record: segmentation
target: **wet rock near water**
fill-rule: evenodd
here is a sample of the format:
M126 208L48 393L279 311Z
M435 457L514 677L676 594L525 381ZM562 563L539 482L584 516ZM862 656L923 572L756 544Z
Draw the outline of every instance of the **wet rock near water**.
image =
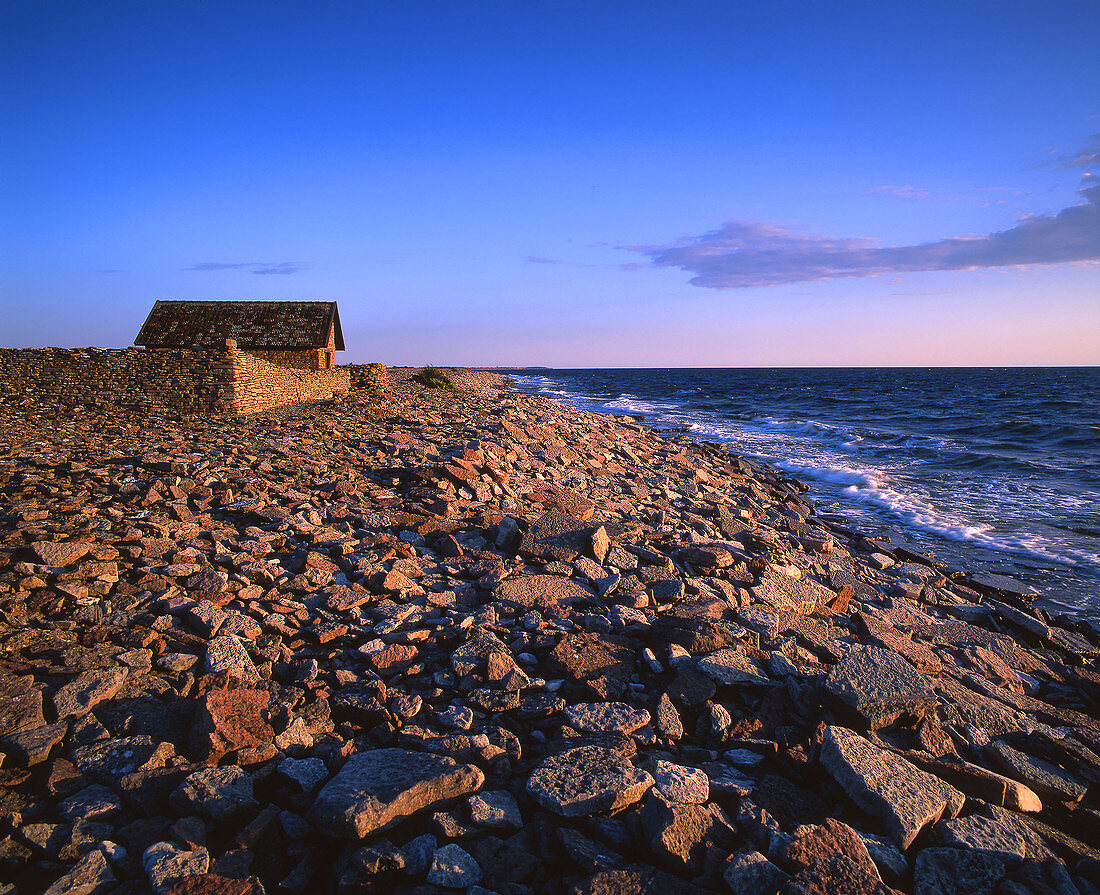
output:
M102 409L65 411L0 398L0 893L205 893L663 893L942 892L1085 895L1099 891L1100 639L1090 623L1063 616L1007 576L958 574L922 554L818 512L797 481L720 446L512 393L500 376L455 371L460 394L420 387L393 369L341 401L223 419Z

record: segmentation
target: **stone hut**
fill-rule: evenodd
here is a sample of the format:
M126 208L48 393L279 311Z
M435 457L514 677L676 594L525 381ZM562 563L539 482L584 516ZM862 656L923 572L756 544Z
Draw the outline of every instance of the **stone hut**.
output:
M335 351L345 349L338 310L336 302L304 301L215 301L157 300L133 344L153 349L225 348L230 340L234 347L277 366L302 370L332 370L335 366Z

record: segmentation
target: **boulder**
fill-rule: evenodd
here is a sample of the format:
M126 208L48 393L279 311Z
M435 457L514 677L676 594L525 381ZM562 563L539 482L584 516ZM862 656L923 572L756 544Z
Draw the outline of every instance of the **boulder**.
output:
M350 757L336 776L321 789L308 817L317 829L328 834L362 839L399 823L414 814L472 794L480 789L484 781L484 774L473 765L460 764L446 757L394 748L385 748L357 754Z
M820 755L820 762L858 806L881 819L892 836L905 850L924 827L945 815L956 816L965 801L965 796L945 782L923 771L896 754L878 748L853 731L832 725L826 729Z
M850 648L839 663L830 671L825 683L826 690L837 702L851 710L871 729L883 728L904 716L919 719L936 704L936 696L926 679L907 661L891 650L873 646L857 645Z
M610 813L640 800L654 783L653 778L646 772L636 768L626 758L609 748L598 746L582 746L545 758L536 768L529 779L527 789L531 796L544 807L563 817L574 817Z

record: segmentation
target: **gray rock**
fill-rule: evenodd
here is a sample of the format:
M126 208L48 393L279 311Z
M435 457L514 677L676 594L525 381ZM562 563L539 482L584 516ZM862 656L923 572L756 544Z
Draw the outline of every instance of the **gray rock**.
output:
M627 759L611 749L598 746L585 746L568 750L545 759L538 765L528 781L527 790L539 804L561 816L572 817L610 813L638 801L653 786L653 778L646 772L636 768Z
M1025 858L1027 849L1024 838L1008 826L990 818L979 815L972 815L967 817L948 820L936 825L935 832L942 844L946 847L990 853L1008 864L1016 865Z
M450 889L465 889L480 882L482 878L482 869L469 854L457 845L449 843L435 852L427 878L428 883Z
M471 820L476 826L512 830L522 829L523 821L518 804L510 792L503 790L485 791L470 797L468 804L470 811Z
M483 772L471 765L461 765L450 758L392 748L375 750L351 756L337 775L322 788L309 814L310 821L324 833L352 838L363 838L396 824L416 813L471 794L479 790L484 781Z
M677 741L683 736L684 732L682 721L678 712L672 703L667 693L663 693L658 703L656 711L656 725L660 734L670 740Z
M926 848L919 852L915 862L913 895L992 895L1005 871L1005 864L1003 860L988 852L962 850L953 848Z
M170 803L182 813L197 813L212 820L219 821L260 807L253 795L253 777L246 771L235 764L220 767L208 768L190 774L170 795Z
M1015 749L1002 742L995 741L990 743L987 749L996 763L1011 777L1025 783L1041 797L1064 801L1076 802L1082 800L1089 787L1080 780L1058 766Z
M63 819L71 821L96 818L104 819L118 814L122 807L121 800L115 792L105 786L94 784L84 788L60 803L58 813Z
M956 816L964 803L965 795L932 775L922 771L898 755L879 749L853 731L832 725L826 730L820 754L821 763L857 805L869 813L882 819L891 836L906 850L924 826L939 820L943 815Z
M585 703L567 707L565 713L573 727L582 732L599 733L617 732L628 735L649 723L651 719L649 712L620 702L606 702L604 703Z
M222 635L211 640L207 647L204 668L205 673L224 673L244 683L255 683L260 680L260 676L240 639L233 635Z
M762 639L766 641L775 640L779 633L779 616L775 611L761 606L748 606L738 610L737 615L738 620L743 626L760 634Z
M129 669L125 667L114 667L83 672L75 679L57 690L53 697L54 704L59 720L82 717L103 701L113 698L125 682Z
M438 847L438 841L434 835L426 833L419 836L406 843L402 850L406 873L415 876L425 872L430 866L434 855Z
M704 771L675 764L659 759L654 767L655 789L670 802L682 804L702 804L708 800L710 791L708 776Z
M1039 619L1015 608L990 599L983 602L990 607L1004 620L1034 634L1043 639L1049 639L1052 634L1052 629Z
M925 678L907 661L893 651L874 646L856 645L849 649L842 660L830 671L825 683L826 690L836 700L852 709L872 729L885 727L904 715L919 719L936 704L935 694Z
M624 861L623 856L603 844L568 827L558 827L557 837L572 860L587 871L594 872L620 866Z
M74 749L71 754L71 760L78 769L110 784L117 785L125 776L138 771L161 767L174 753L174 748L169 744L154 743L150 736L139 735L101 741Z
M154 895L164 895L177 882L188 877L206 873L209 868L209 854L205 848L185 850L172 843L166 842L158 842L148 847L142 857L142 867L148 879Z
M789 878L788 874L772 863L761 853L749 850L736 853L724 873L724 879L732 891L738 895L775 895Z
M858 833L865 845L872 860L880 870L884 868L895 877L903 877L908 871L909 865L904 855L895 844L882 837L864 833Z
M699 670L719 685L746 685L769 686L774 684L760 668L756 662L737 649L728 648L719 650L697 660L696 664Z
M287 758L278 765L278 772L283 776L295 782L303 792L311 792L330 775L327 768L322 759L315 757L300 759Z
M736 749L723 752L723 759L727 762L732 764L740 768L752 768L757 766L763 762L763 756L760 754L749 749Z

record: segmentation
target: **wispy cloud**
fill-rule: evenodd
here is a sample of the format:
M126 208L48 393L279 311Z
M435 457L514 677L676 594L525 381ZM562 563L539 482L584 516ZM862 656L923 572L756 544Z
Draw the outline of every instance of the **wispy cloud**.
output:
M873 238L806 235L767 222L733 221L716 230L667 246L624 246L649 257L653 267L678 267L694 275L689 283L705 288L732 289L902 273L1012 267L1100 260L1100 177L1086 173L1077 192L1082 201L1051 215L1027 215L1010 228L982 236L952 237L918 245L885 246ZM1079 167L1100 164L1100 139L1083 151L1058 162L1058 166ZM635 269L637 264L623 264L624 269Z
M1039 160L1036 167L1050 166L1057 170L1069 170L1079 168L1100 168L1100 133L1091 136L1080 149L1067 153L1061 153L1051 150L1049 156Z
M292 275L306 268L302 265L291 262L268 263L260 262L201 262L183 270L203 271L247 270L255 274L261 274Z
M883 185L870 188L867 192L870 194L881 195L886 195L898 198L910 200L925 200L931 198L932 194L928 190L908 185Z

